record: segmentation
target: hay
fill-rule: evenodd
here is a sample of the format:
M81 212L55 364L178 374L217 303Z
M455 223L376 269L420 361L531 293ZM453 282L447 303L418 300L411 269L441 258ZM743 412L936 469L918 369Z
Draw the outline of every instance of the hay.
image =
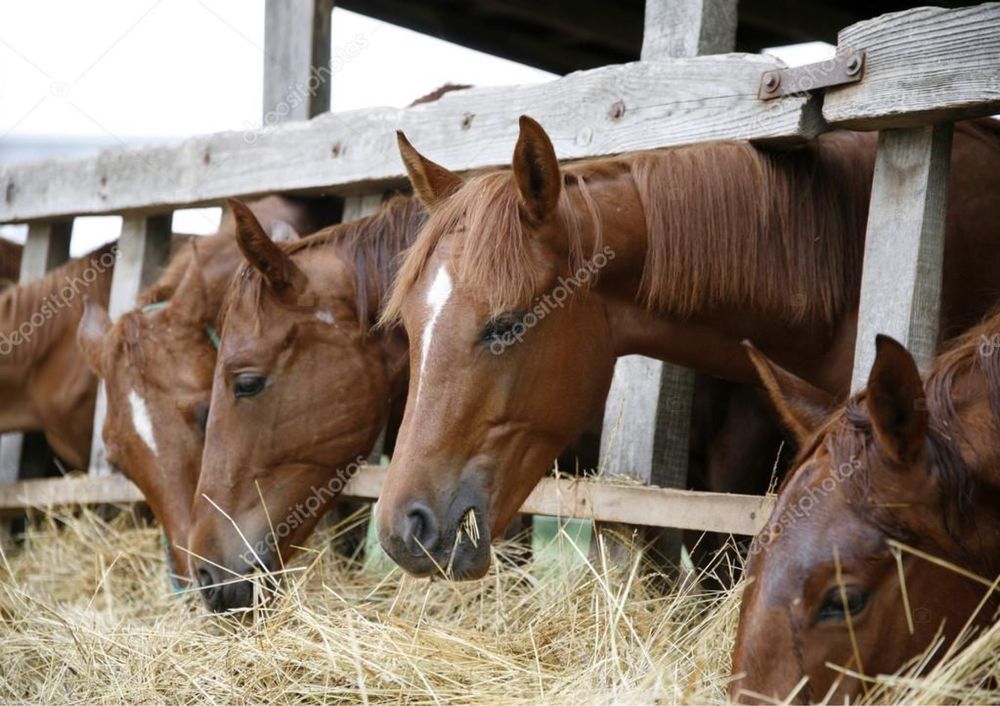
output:
M707 594L689 579L662 597L660 583L631 572L599 571L585 563L556 574L515 562L516 552L498 549L496 567L485 580L473 583L415 580L394 571L382 577L326 550L330 536L318 536L304 559L289 569L283 597L250 624L205 614L194 595L170 595L158 529L139 526L125 513L108 522L89 512L72 516L50 517L28 532L22 547L6 550L0 571L0 702L64 703L320 702L490 703L724 703L730 651L737 618L738 592ZM872 698L891 703L979 703L989 700L988 676L998 672L1000 637L996 628L923 680L899 676L880 680Z

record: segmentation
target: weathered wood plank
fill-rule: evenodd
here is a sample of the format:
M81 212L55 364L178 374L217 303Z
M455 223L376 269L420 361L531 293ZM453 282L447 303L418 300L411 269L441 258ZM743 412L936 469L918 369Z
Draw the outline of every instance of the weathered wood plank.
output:
M133 308L140 292L156 280L169 255L171 235L171 215L131 216L123 219L121 234L118 243L109 304L109 314L114 320ZM91 475L99 476L111 474L111 468L107 461L102 434L107 405L103 381L99 385L95 409L90 466Z
M192 138L178 145L108 150L93 158L51 160L0 167L0 222L16 222L58 215L119 212L147 208L154 210L211 203L229 196L247 197L275 191L332 193L350 195L375 192L403 183L404 174L395 143L395 129L402 128L421 151L448 167L461 170L508 165L518 130L518 117L525 112L540 120L553 136L560 157L573 159L717 139L788 139L810 137L822 129L818 106L803 95L765 102L755 99L761 74L780 65L774 58L745 55L722 55L661 62L641 62L578 72L548 83L516 87L484 87L447 94L438 102L400 109L387 108L324 114L306 123L292 122L261 133L230 132Z
M70 219L35 223L30 226L22 255L19 278L19 283L26 283L40 279L49 271L66 262L69 258L73 221Z
M645 60L659 60L671 57L684 57L731 52L735 46L737 19L737 0L647 0L645 6L645 23L641 56Z
M851 391L858 391L866 384L875 353L874 339L877 333L888 334L907 346L921 367L929 366L937 349L944 238L945 210L953 124L881 131L879 138L866 238L859 316Z
M331 14L334 0L265 0L265 17L263 100L263 123L265 127L292 120L306 120L330 109Z
M520 512L616 523L637 522L653 526L665 526L743 534L755 534L764 526L773 508L774 498L751 496L707 493L598 482L548 478L542 480L521 508ZM20 482L0 487L0 515L20 514L27 508L41 509L67 505L141 502L143 498L141 492L123 476L117 474L103 477L80 476ZM345 496L358 499L377 500L385 478L386 468L369 466L360 470L345 488Z
M986 3L972 7L956 9L925 7L889 14L850 26L838 34L838 53L864 49L868 56L861 83L827 90L822 113L830 124L861 129L914 126L1000 112L1000 3Z

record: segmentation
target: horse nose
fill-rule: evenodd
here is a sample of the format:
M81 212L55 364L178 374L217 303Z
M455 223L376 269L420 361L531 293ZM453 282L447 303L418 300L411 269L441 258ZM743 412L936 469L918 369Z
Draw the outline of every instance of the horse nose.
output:
M240 579L211 564L202 564L196 568L196 576L202 597L208 609L214 612L218 613L241 608L250 608L253 604L253 585L251 581L246 579Z
M428 508L419 502L413 502L405 516L403 531L403 543L413 556L425 556L429 554L433 554L437 547L440 537L437 521Z

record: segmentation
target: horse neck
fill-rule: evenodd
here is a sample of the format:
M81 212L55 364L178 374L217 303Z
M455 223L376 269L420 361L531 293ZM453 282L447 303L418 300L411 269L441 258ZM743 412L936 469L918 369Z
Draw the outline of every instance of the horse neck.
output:
M580 242L586 255L600 243L614 253L614 261L601 276L597 290L609 306L617 354L639 353L694 367L725 378L753 382L756 377L739 342L749 337L782 364L832 392L846 385L853 353L853 309L857 301L872 150L867 142L850 135L837 135L797 152L775 156L759 153L747 144L727 143L626 157L612 163L614 168L583 165L572 171L584 182L568 188L571 208L585 213L589 201L596 206L600 227L585 227Z

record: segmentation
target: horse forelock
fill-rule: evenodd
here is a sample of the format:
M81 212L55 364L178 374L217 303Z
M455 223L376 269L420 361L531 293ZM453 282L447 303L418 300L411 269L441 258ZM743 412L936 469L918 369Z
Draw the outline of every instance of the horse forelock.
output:
M924 386L930 421L928 433L926 467L936 483L939 505L939 519L945 532L960 546L963 532L976 525L975 502L978 484L992 480L977 477L977 472L989 469L975 469L966 449L984 440L975 436L985 434L995 436L1000 430L1000 346L1000 313L1000 308L981 324L951 342L947 350L938 356ZM866 390L851 398L840 411L831 417L802 449L782 487L787 487L821 446L825 447L835 468L849 463L856 470L842 477L848 485L850 501L858 516L872 523L887 535L904 542L913 541L919 528L907 525L907 514L893 507L873 503L871 491L878 481L874 474L904 472L889 467L877 444L866 401ZM957 390L963 384L986 395L991 413L990 430L972 426L969 419L962 419L959 401L968 401ZM981 380L966 381L969 376L981 376Z
M364 323L371 320L369 296L373 291L377 301L382 302L389 291L403 252L411 245L426 218L426 213L415 199L402 196L394 196L384 203L376 213L348 223L329 226L301 240L278 244L294 261L318 250L334 249L344 261L353 264L356 289L355 304L358 320ZM263 275L249 264L243 263L235 272L225 295L218 319L218 328L224 338L228 319L239 301L248 301L255 317L255 330L260 331L263 298L267 295Z
M603 180L629 174L636 190L647 229L646 256L636 300L648 309L686 316L716 304L748 306L773 313L792 323L813 320L832 326L856 303L860 280L865 225L874 155L872 139L852 133L833 133L794 151L764 152L745 142L725 142L666 149L565 165L563 191L557 214L565 231L571 269L583 260L581 233L593 232L593 253L600 249L602 223L595 202ZM444 236L463 230L453 257L454 272L462 284L485 294L492 314L528 304L534 295L539 265L525 241L532 233L524 223L510 170L472 177L455 193L437 205L405 261L382 317L383 323L398 321L403 302L418 282Z
M532 234L523 217L520 199L509 170L475 176L466 181L460 189L434 208L412 247L408 250L380 319L382 325L394 324L399 320L403 303L415 288L442 239L449 234L459 234L452 264L454 274L462 285L485 296L490 316L529 305L535 296L542 268L528 244ZM591 253L600 250L602 223L586 175L569 170L563 178L567 188L562 189L555 216L566 238L567 266L571 273L584 263L583 232L591 232L593 242Z

